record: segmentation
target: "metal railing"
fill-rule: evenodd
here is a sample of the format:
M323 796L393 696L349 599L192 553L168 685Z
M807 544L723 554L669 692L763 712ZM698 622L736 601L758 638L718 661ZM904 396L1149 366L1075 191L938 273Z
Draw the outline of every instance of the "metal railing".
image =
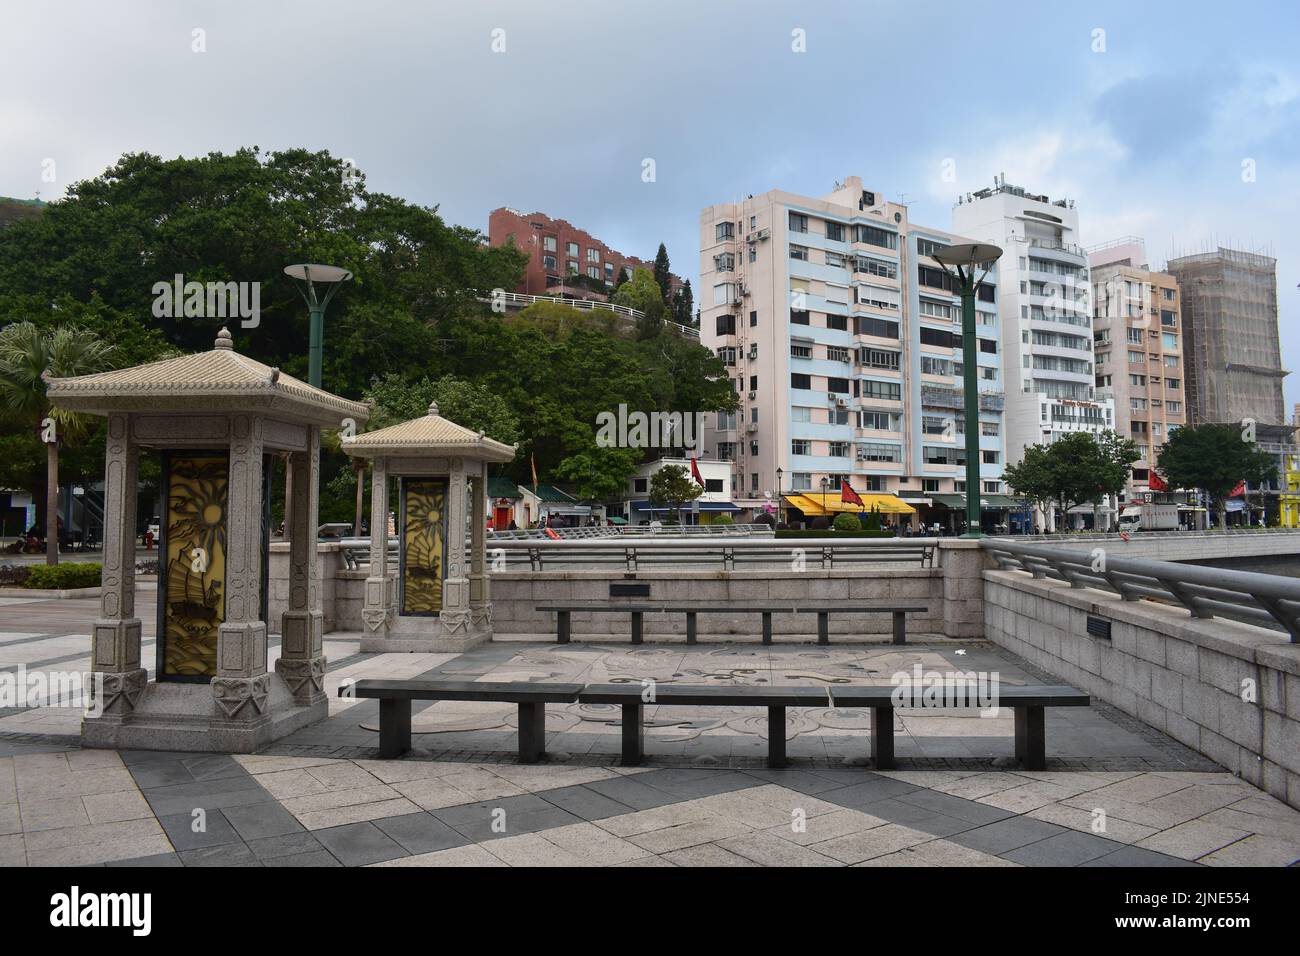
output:
M1161 539L1194 540L1210 541L1227 537L1266 536L1300 536L1300 529L1231 527L1227 529L1169 531L1138 531L1130 534L1130 540L1136 542ZM1014 536L1015 542L1046 542L1066 546L1077 542L1082 543L1097 541L1115 541L1120 533L1117 529L1109 532L1064 532ZM1178 503L1179 507L1193 508L1197 506Z
M887 563L933 568L938 538L867 538L850 541L829 541L823 538L705 537L681 537L660 535L629 539L498 539L487 543L487 562L491 571L613 569L628 571L675 567L731 570L779 566L833 570ZM348 538L340 543L347 569L358 570L369 565L369 540ZM397 541L389 540L390 561L396 562Z
M563 540L620 537L641 537L651 535L680 536L773 536L772 526L762 523L751 524L658 526L643 525L627 526L602 526L567 528L559 527L550 529ZM487 540L552 539L543 528L491 531L487 532Z
M1197 618L1224 618L1289 633L1291 642L1300 644L1300 580L1283 576L1196 566L1166 561L1115 557L1063 547L1021 543L1005 538L982 538L981 543L1003 570L1021 570L1039 578L1048 577L1066 582L1073 588L1096 588L1117 593L1126 601L1148 600L1180 605Z
M489 305L496 301L521 308L540 302L556 303L568 306L580 311L610 311L621 317L638 321L646 316L643 311L607 301L591 299L577 299L560 296L546 296L515 293L501 293L496 299L491 295L477 295L478 301ZM683 336L699 339L699 329L672 322L665 321L665 325L673 329Z

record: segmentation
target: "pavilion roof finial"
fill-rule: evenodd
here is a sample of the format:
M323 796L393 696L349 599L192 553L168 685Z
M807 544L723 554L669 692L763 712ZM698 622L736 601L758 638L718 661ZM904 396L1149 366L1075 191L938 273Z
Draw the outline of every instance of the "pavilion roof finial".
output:
M214 344L215 349L233 350L233 340L228 329L223 327L219 332Z
M439 409L438 405L436 401L431 401L428 411L428 416L439 416Z

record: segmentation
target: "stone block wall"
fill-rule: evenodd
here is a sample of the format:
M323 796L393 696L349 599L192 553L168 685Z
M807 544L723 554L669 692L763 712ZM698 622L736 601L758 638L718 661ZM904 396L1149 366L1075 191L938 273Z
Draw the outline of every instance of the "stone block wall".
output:
M1117 595L1093 589L1071 589L1068 584L1015 571L984 571L984 636L1049 673L1173 737L1292 806L1300 809L1300 645L1292 644L1285 633L1219 619L1193 619L1184 609L1145 601L1125 602ZM1111 640L1090 636L1086 629L1089 614L1111 622Z

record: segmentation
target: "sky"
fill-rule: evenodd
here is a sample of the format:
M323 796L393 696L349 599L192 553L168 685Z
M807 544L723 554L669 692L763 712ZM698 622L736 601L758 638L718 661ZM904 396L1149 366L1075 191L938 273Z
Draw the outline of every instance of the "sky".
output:
M1300 141L1300 5L1293 0L1054 3L845 0L606 0L394 2L383 0L248 0L22 3L0 3L0 195L55 199L72 183L97 175L125 152L194 156L246 146L324 148L357 164L370 188L434 207L449 221L486 231L489 210L504 205L568 219L625 253L650 258L662 240L677 272L697 286L699 209L775 188L823 196L838 179L859 174L865 187L909 204L912 221L947 229L956 195L991 185L995 174L1037 193L1076 200L1084 246L1135 234L1145 239L1150 263L1222 245L1275 255L1288 408L1300 400Z

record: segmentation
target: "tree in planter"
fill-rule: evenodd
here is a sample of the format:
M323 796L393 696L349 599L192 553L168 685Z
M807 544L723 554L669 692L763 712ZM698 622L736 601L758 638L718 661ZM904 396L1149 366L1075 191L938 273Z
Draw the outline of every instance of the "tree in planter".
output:
M1225 424L1206 424L1179 428L1169 435L1158 457L1158 468L1170 487L1203 489L1209 499L1219 502L1220 526L1226 528L1226 499L1241 481L1257 484L1277 478L1277 468L1273 457L1246 438L1238 426Z
M676 465L666 465L655 472L650 481L649 498L653 503L667 507L677 513L678 523L681 523L681 510L683 505L696 499L702 494L703 490L693 479L684 467Z
M857 516L851 513L842 512L837 514L832 523L833 530L841 532L854 532L862 530L864 526Z
M53 407L46 397L46 385L43 376L68 377L101 371L109 367L114 349L99 337L74 326L61 326L44 332L29 322L19 322L0 331L0 401L7 410L24 419L39 433L47 448L46 515L46 564L58 564L58 486L59 448L62 443L76 444L91 430L91 420L86 416Z

